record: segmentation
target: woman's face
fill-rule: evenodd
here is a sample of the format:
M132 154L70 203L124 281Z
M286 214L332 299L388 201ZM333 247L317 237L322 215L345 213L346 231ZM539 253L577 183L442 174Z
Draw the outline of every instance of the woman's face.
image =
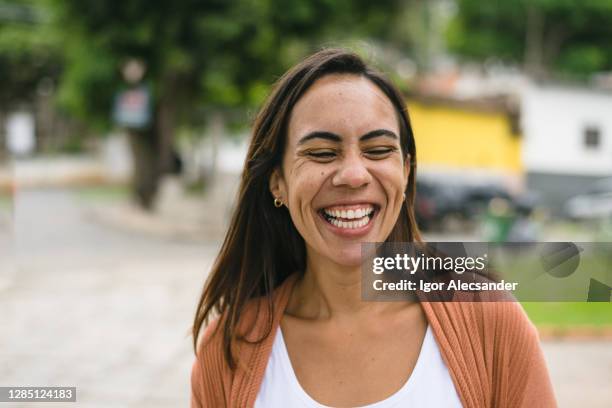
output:
M287 142L282 164L282 171L274 171L270 181L271 193L284 202L297 229L305 241L309 258L323 257L339 265L356 266L361 262L361 242L382 242L387 238L398 218L409 173L408 159L404 160L400 146L398 117L391 102L379 88L366 78L347 74L333 74L317 80L295 105L288 124Z

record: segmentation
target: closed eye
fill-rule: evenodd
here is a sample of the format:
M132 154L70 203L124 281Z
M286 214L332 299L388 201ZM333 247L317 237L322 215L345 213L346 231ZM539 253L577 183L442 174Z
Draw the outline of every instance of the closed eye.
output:
M397 148L393 147L378 147L380 148L375 148L369 149L365 151L365 154L374 158L383 158L396 151L397 151Z
M310 151L306 152L306 155L316 160L323 161L327 161L331 160L336 157L336 152L331 150L316 150L314 151Z

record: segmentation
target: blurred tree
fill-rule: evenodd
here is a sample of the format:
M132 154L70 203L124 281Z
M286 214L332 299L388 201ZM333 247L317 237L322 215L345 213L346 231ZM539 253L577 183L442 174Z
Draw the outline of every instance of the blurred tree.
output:
M312 49L314 45L331 38L335 40L357 37L391 38L393 34L392 23L403 5L401 0L381 0L376 3L364 0L207 0L177 0L172 2L144 0L51 0L55 6L57 27L64 33L63 46L66 56L66 66L60 91L60 103L74 113L100 127L108 127L113 96L123 85L119 69L127 59L136 58L146 63L147 70L144 81L151 86L155 100L152 126L145 130L129 132L135 160L135 190L139 203L146 208L151 208L161 173L170 171L173 163L172 150L174 130L179 122L189 121L198 107L205 106L217 121L222 121L223 111L259 104L268 92L268 85L285 69Z
M496 57L512 62L521 63L529 74L538 77L558 74L584 78L593 73L612 69L612 0L514 0L500 1L456 0L458 8L457 13L447 30L448 45L452 51L466 58L482 61L492 57Z
M9 1L0 1L0 76L2 80L2 87L0 87L0 105L4 107L20 103L31 101L40 80L46 76L56 76L59 68L59 55L56 43L47 25L43 24L47 18L46 11L40 4L25 0L13 0Z
M29 0L0 0L0 77L2 81L0 88L0 134L3 133L4 126L3 121L4 113L24 105L32 105L34 101L41 82L46 79L54 80L58 77L61 66L61 57L56 39L49 24L49 11L43 2L36 2Z

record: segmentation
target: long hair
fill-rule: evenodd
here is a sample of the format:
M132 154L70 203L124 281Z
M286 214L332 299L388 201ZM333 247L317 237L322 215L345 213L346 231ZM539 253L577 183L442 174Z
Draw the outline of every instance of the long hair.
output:
M351 74L367 78L380 88L393 104L400 124L400 144L405 159L409 157L411 167L406 191L406 199L396 223L387 239L388 242L421 241L413 210L415 193L416 155L415 143L409 118L402 95L389 80L367 65L357 54L341 49L324 49L310 56L292 68L279 79L255 119L252 136L242 175L235 209L222 246L203 289L197 308L192 331L194 348L197 354L198 337L203 326L217 313L222 316L215 330L223 330L224 355L229 367L235 368L231 344L234 339L247 340L237 334L237 326L245 306L250 299L263 296L268 298L268 308L272 309L271 292L294 272L303 273L306 266L306 253L304 240L296 229L286 208L275 208L269 186L269 179L274 169L281 166L287 137L287 128L291 111L297 102L317 79L330 74ZM267 334L272 330L272 322L270 318Z

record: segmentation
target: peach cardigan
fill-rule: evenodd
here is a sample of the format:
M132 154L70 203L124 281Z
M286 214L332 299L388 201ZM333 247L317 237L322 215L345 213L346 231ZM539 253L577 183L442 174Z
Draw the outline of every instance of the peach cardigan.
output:
M493 407L498 408L533 407L544 408L557 406L536 331L518 302L425 302L421 304L464 407ZM222 344L222 330L214 331L218 319L211 323L206 329L192 368L191 379L192 386L191 407L252 407L256 399L264 374L277 330L297 276L293 274L273 292L274 313L269 317L265 299L261 298L253 300L246 309L239 328L249 341L263 337L266 331L268 319L272 318L272 331L262 342L252 344L242 341L236 344L235 355L238 365L236 371L230 370L224 359Z

